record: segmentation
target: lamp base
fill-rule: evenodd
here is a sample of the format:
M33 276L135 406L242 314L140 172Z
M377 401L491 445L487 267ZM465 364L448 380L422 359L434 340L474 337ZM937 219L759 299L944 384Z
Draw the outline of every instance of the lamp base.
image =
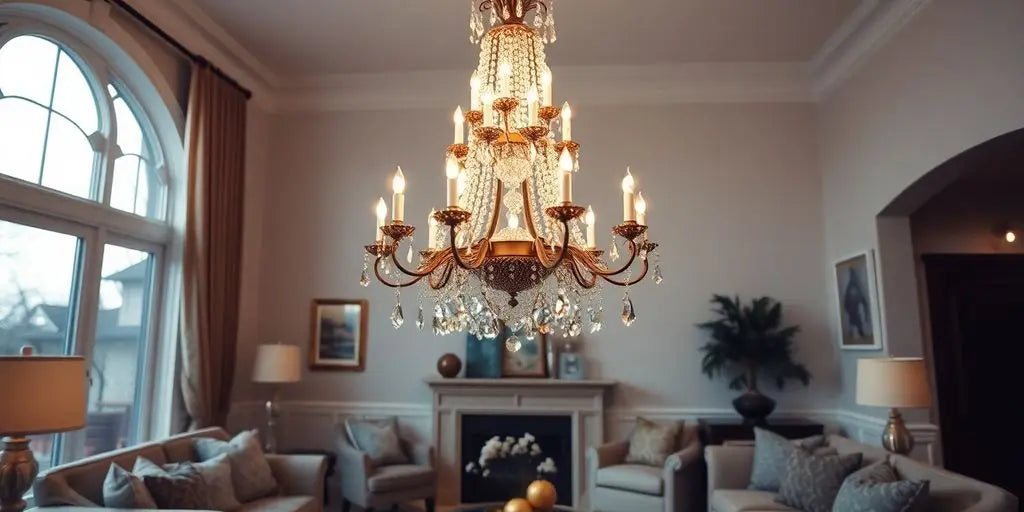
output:
M276 426L279 415L279 410L276 401L276 392L275 398L267 401L265 405L267 428L265 435L264 451L269 454L273 454L277 453Z
M29 439L24 437L5 437L3 449L0 453L0 512L20 512L24 510L27 504L23 499L24 494L29 490L38 472L38 465L29 447Z
M889 452L901 455L906 455L910 453L914 445L914 440L912 434L906 426L900 413L896 408L891 408L889 418L882 435L882 446Z

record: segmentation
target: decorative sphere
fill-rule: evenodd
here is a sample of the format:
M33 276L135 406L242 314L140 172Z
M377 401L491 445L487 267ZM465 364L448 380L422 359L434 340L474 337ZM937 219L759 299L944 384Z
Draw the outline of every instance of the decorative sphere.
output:
M459 357L451 353L446 353L439 358L437 362L437 369L440 375L445 378L453 378L458 375L462 368L462 362Z
M503 508L503 512L533 512L533 509L530 503L525 499L520 498L516 498L507 502Z
M526 496L529 503L535 508L539 510L551 510L557 502L557 493L553 484L545 480L536 480L529 485L527 489Z

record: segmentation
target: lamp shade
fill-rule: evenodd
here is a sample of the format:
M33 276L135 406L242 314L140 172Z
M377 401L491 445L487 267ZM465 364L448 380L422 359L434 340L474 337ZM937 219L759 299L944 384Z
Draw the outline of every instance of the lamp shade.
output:
M262 383L293 383L300 381L301 369L301 358L299 346L284 344L265 344L258 347L253 372L252 381Z
M928 407L931 403L927 372L924 360L920 358L876 358L876 359L858 359L856 402L861 405L898 408L919 407Z
M81 357L0 356L0 435L18 436L69 431L84 428L87 408L86 388L87 378L85 360Z

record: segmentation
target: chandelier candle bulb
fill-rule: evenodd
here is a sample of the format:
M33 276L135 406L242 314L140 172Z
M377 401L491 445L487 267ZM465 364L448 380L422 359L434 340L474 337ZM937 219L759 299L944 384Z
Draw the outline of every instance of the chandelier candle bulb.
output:
M447 181L446 202L448 207L454 207L458 206L458 188L459 166L457 162L453 157L449 157L446 162L446 175Z
M400 223L404 222L405 188L406 184L403 172L400 166L398 166L392 182L393 195L392 200L392 208L393 212L392 221L396 223Z
M563 203L572 203L572 181L573 159L567 148L563 148L561 155L559 159L559 164L561 172L561 199Z
M384 226L387 215L387 207L384 200L381 196L377 202L376 211L376 240L379 242L383 240L383 233L380 228Z
M438 229L436 218L435 220L434 216L437 210L432 208L429 214L427 219L428 231L428 250L434 251L437 247L436 241L437 233L437 227Z
M563 105L561 112L562 126L562 137L563 141L572 141L572 111L568 103L566 101Z
M635 206L636 220L638 224L642 225L646 225L646 219L647 203L642 194L642 191L639 191L636 197Z
M470 81L471 93L470 110L482 110L480 106L481 101L480 98L480 86L481 84L480 79L476 71L474 71L471 77Z
M485 90L482 96L483 106L482 104L482 110L484 115L483 124L485 126L491 126L494 124L493 120L494 114L493 105L494 97L490 90Z
M584 220L587 225L587 249L596 249L596 218L595 213L592 207L588 205L587 211L585 215Z
M552 74L549 68L545 67L545 68L541 76L541 86L543 94L543 106L552 106Z
M635 221L635 206L634 199L635 181L632 175L629 167L627 167L627 172L622 181L623 201L623 218L624 222Z
M455 111L453 115L454 127L454 144L464 144L465 142L464 127L465 117L460 105Z
M528 111L529 120L528 125L531 126L537 126L539 123L538 116L539 104L538 93L536 87L531 87L527 93Z

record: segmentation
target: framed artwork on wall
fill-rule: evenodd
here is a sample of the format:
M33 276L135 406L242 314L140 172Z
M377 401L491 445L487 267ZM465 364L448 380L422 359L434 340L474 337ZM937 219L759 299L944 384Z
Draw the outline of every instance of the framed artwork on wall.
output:
M559 378L565 380L584 380L586 377L586 371L585 360L581 354L572 352L566 352L559 355Z
M866 250L839 260L834 264L834 270L839 318L839 338L840 348L846 350L879 350L883 348L883 337L876 274L874 250Z
M364 300L330 299L314 299L312 303L310 335L309 365L311 369L350 371L362 372L365 368L368 303Z
M546 364L547 350L547 342L546 335L537 333L532 340L527 338L521 334L515 334L509 328L502 326L502 332L497 341L502 347L502 354L501 369L502 377L525 378L543 378L547 376Z

